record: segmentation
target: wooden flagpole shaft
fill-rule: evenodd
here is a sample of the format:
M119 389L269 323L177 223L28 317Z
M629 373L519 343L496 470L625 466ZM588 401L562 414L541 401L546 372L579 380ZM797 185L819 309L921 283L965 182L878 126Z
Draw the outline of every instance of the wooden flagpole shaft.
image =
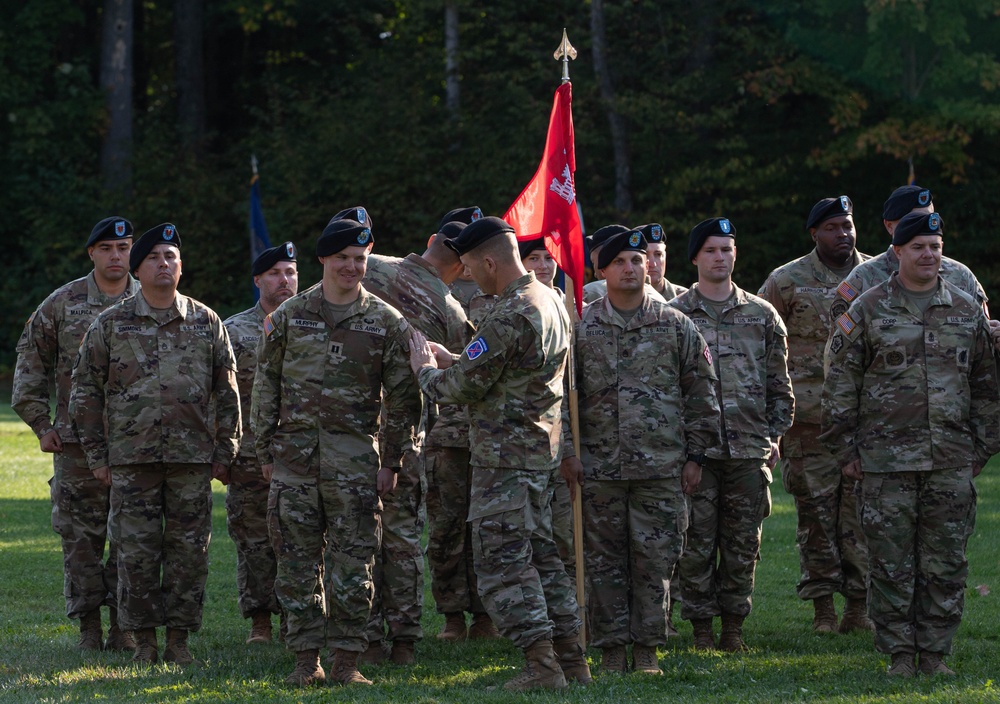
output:
M586 650L587 637L586 628L585 573L583 543L582 496L581 486L574 486L572 503L573 523L573 540L575 560L576 597L578 602L578 615L582 624L579 634L581 645ZM580 456L580 424L575 359L575 346L576 324L579 320L576 310L573 281L564 271L566 286L565 300L571 323L570 345L568 360L570 421L574 450L578 459Z

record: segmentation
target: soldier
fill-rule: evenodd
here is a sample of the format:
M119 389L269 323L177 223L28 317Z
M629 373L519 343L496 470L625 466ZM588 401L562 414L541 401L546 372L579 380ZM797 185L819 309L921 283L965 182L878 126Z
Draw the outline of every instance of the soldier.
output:
M890 275L899 269L899 261L891 243L887 251L864 262L854 269L838 289L838 294L831 307L831 320L836 320L861 293L889 279ZM909 185L896 188L883 205L883 224L891 240L898 222L908 213L928 214L935 211L931 191L916 185ZM976 299L988 314L988 299L981 285L968 267L953 259L942 256L940 271L941 277Z
M259 291L259 300L256 305L227 319L225 323L236 358L241 407L246 412L243 418L243 433L238 456L229 470L226 502L228 531L236 546L238 599L241 615L252 622L247 644L272 642L271 614L280 613L274 586L277 564L268 533L267 516L267 500L270 483L264 479L254 451L254 436L250 423L251 394L257 361L256 352L261 335L264 317L272 312L283 302L296 294L298 287L297 250L291 241L263 251L252 263L251 272L255 286ZM283 638L285 618L282 614L280 622L279 640Z
M380 645L386 622L392 643L391 658L396 665L414 663L414 642L422 637L421 622L424 585L424 557L421 542L424 527L422 482L426 481L429 530L428 558L437 577L432 583L437 609L447 617L443 640L457 640L466 638L465 609L474 612L474 632L480 636L485 624L497 634L478 597L469 594L471 564L463 563L467 511L460 513L455 509L466 504L468 465L468 416L461 406L438 406L426 403L418 454L406 453L395 491L383 501L381 554L376 558L376 593L370 626L368 655L384 653ZM464 268L457 255L444 244L464 227L461 222L448 222L431 238L423 255L411 254L402 259L371 254L363 283L369 291L400 311L410 324L429 339L452 349L462 349L468 340L467 318L459 303L450 295L448 287ZM462 575L455 574L461 565Z
M796 401L795 422L782 440L782 476L784 488L794 497L798 518L797 538L802 576L796 589L800 599L814 601L813 630L830 633L839 629L832 594L839 591L847 600L839 630L843 634L853 630L872 630L866 614L867 552L858 520L854 482L843 477L836 457L818 440L823 376L822 351L833 323L828 315L839 284L858 264L871 258L855 249L856 238L851 198L844 196L820 199L811 209L805 226L816 246L810 253L773 271L757 294L772 304L782 317L788 331L788 366Z
M251 421L256 432L256 451L264 477L272 482L268 502L269 529L279 565L274 589L288 620L287 647L296 652L296 666L285 682L299 687L326 681L319 659L319 650L328 643L333 650L331 679L342 684L372 684L357 669L357 658L366 647L365 627L372 607L374 554L380 549L380 498L394 489L404 450L412 451L412 432L420 411L420 399L407 365L406 348L410 328L400 313L367 292L361 284L374 240L369 227L347 218L331 220L318 240L316 252L324 271L321 282L287 301L264 319L252 396ZM380 430L379 417L384 407L386 423ZM324 546L328 543L328 558L324 573Z
M618 234L605 244L597 261L607 286L607 296L586 307L576 335L576 365L580 388L580 440L582 457L577 459L571 442L565 442L561 471L570 486L581 483L586 564L591 591L588 600L590 644L602 648L602 672L626 672L626 646L631 645L634 671L660 675L656 647L665 645L665 624L671 576L682 549L688 519L685 495L697 489L702 473L701 464L686 457L700 457L719 443L719 409L716 393L716 377L705 341L689 318L644 293L646 242L640 230Z
M463 308L468 318L470 312L470 302L480 292L467 267L463 267L462 271L450 286L450 291ZM449 222L456 222L466 225L482 217L482 211L477 205L463 208L457 208L446 213L437 226L437 232L441 232Z
M647 243L647 273L650 285L667 301L686 292L687 288L672 283L665 277L666 253L667 255L666 235L660 223L650 223L636 228L644 237Z
M735 228L727 218L713 218L700 222L691 232L687 256L698 269L698 282L687 292L670 303L693 320L708 343L718 377L723 443L700 457L693 455L688 458L703 464L702 482L692 497L691 514L685 548L679 564L683 598L682 617L693 621L695 649L714 649L713 617L722 614L722 630L718 646L722 651L745 651L741 627L751 609L755 567L759 554L763 519L770 515L771 470L779 457L779 440L792 424L794 401L786 364L787 348L785 326L772 305L732 284L732 274L736 257Z
M599 229L592 235L585 238L591 261L595 274L599 277L598 280L590 282L583 287L584 302L588 304L606 295L606 285L602 279L598 265L598 259L601 248L611 237L632 230L620 224L612 224ZM668 301L662 295L647 282L648 292L652 297L664 302Z
M186 665L194 662L187 644L188 632L200 630L208 569L208 546L211 533L212 477L222 478L237 452L241 433L239 400L234 359L228 335L218 315L201 303L176 291L181 274L180 237L174 225L165 223L145 232L130 250L129 267L143 285L140 292L101 313L86 333L73 373L70 414L94 477L112 487L110 524L119 541L119 616L122 627L135 633L134 662L153 665L158 659L156 627L167 626L163 661Z
M893 249L900 268L889 280L863 293L836 322L827 346L822 425L825 439L840 460L844 476L861 481L861 523L867 537L870 570L869 613L875 624L875 649L891 655L889 676L913 677L919 653L919 670L926 674L955 674L944 662L961 621L968 566L964 550L975 523L976 495L973 479L1000 446L1000 431L997 378L986 319L979 302L941 277L943 220L937 213L914 213L903 217L894 230Z
M473 479L470 518L480 595L499 632L525 651L526 663L522 672L504 685L508 691L565 687L567 677L586 684L591 678L578 637L580 626L574 592L553 540L546 510L552 499L560 459L561 411L563 376L569 344L569 319L557 296L525 271L519 260L513 227L497 217L487 217L470 224L449 244L471 271L482 292L499 297L462 355L452 355L438 345L433 352L424 338L415 332L410 361L427 398L437 403L469 403Z
M80 650L134 650L132 637L119 626L117 604L117 543L109 540L107 561L102 565L110 506L110 490L89 471L84 454L74 433L68 411L72 368L81 340L94 319L103 310L138 291L138 282L129 275L126 265L133 238L133 225L125 219L114 215L97 222L86 243L86 250L95 267L88 275L64 285L49 295L31 316L17 345L17 358L12 394L12 407L38 437L41 452L53 453L54 474L50 484L53 529L61 538L64 562L64 593L68 618L80 620ZM108 605L110 625L106 643L103 639L100 606ZM56 388L55 420L50 414L50 384Z

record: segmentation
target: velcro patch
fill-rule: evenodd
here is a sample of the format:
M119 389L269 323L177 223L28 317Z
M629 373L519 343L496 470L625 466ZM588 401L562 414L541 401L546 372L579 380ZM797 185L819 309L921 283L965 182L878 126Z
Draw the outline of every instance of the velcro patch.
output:
M191 324L187 325L181 325L179 329L183 332L206 332L209 330L209 326L206 324Z
M272 321L270 314L265 317L263 324L263 330L265 335L269 337L273 332L275 330L275 326Z
M703 351L703 355L707 361L709 365L714 366L713 357L710 350L708 346L706 345Z
M141 325L131 324L124 324L115 326L115 335L123 335L131 333L139 333L145 331L145 327Z
M465 351L467 356L470 360L474 360L489 350L488 345L483 337L478 337L468 345Z
M977 320L973 317L955 316L947 316L947 323L951 324L970 325L974 324Z
M857 325L849 313L843 313L837 320L838 327L848 336L855 330Z
M289 319L289 326L310 329L325 329L326 323L321 321L306 319Z
M764 317L744 316L734 316L733 321L735 325L764 325Z
M362 322L358 322L350 325L350 330L358 332L362 332L382 336L386 336L386 328Z
M845 280L840 285L837 290L837 293L842 297L849 302L853 301L857 297L858 293L856 289L853 287Z

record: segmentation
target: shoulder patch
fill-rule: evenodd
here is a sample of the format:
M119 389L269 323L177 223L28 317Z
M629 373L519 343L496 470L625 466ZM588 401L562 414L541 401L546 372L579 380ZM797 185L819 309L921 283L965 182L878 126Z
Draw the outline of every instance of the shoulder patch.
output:
M858 295L857 290L851 286L849 282L845 280L840 285L837 290L837 293L848 302L853 301Z
M710 366L714 366L713 357L709 348L707 344L703 351L703 355Z
M857 326L857 324L849 313L846 312L837 319L837 325L846 335L850 336Z
M839 353L843 347L844 343L844 338L840 333L836 333L833 338L831 342L830 347L831 351L835 354Z
M465 351L466 354L470 360L474 360L483 354L488 351L489 347L484 338L481 336L471 342L467 347Z
M272 321L271 315L269 313L265 318L263 322L263 331L266 336L270 337L274 330L275 330L275 326Z

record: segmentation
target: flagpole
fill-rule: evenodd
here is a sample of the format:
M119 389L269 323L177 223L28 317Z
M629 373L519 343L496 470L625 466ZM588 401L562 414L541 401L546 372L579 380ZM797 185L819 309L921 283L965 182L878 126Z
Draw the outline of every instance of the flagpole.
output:
M565 302L572 325L568 359L570 420L574 451L577 457L581 457L579 408L575 360L575 341L577 324L579 320L575 299L575 287L571 276L564 272L566 293ZM577 485L574 489L572 502L576 592L578 607L578 613L582 626L579 632L581 646L586 649L588 638L585 599L585 575L583 543L582 496L581 486ZM561 81L564 85L570 81L569 70L569 61L576 58L577 52L568 39L565 27L560 44L553 57L562 62L562 74Z

